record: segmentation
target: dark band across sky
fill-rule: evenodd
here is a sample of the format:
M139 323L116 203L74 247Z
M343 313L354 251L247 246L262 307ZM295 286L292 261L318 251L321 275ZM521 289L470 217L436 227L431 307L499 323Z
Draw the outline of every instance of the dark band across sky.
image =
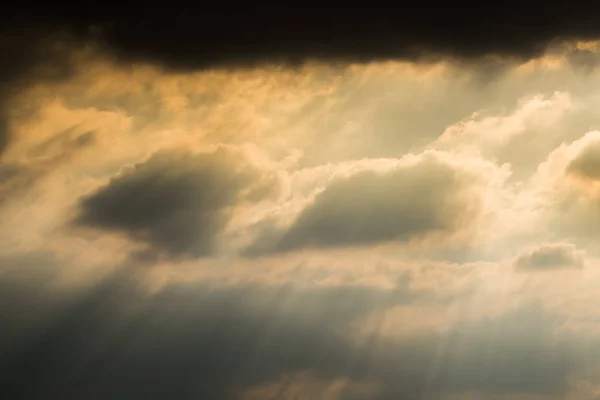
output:
M173 68L193 69L221 65L240 66L268 62L296 63L314 59L329 61L361 61L447 57L469 59L492 54L526 59L540 54L548 44L561 39L593 39L600 36L600 7L580 6L575 2L490 2L483 3L449 2L444 4L425 2L400 2L377 8L367 8L363 3L345 7L323 5L311 7L301 4L258 5L210 4L203 7L182 2L157 3L147 2L121 2L119 6L107 6L101 3L88 1L66 6L53 4L12 6L8 28L31 22L39 28L41 23L66 29L81 39L100 32L104 43L125 61L136 60L155 62Z

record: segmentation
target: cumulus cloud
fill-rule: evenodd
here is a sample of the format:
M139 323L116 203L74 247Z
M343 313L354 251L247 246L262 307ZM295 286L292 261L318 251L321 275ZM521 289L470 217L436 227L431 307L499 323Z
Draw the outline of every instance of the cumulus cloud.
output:
M191 154L184 151L165 151L155 154L146 161L131 167L112 179L109 183L83 198L80 203L80 214L75 220L76 225L120 231L131 237L148 243L151 251L165 252L171 256L206 256L218 251L218 239L226 225L233 207L239 202L255 202L261 200L275 189L276 182L261 175L260 171L241 160L239 156L223 147L211 153Z
M563 269L578 269L583 267L585 263L584 252L577 249L574 245L566 243L558 243L554 244L546 244L530 249L525 250L517 256L514 262L515 267L522 270L531 271L541 271Z
M472 189L481 178L472 172L450 163L437 153L430 152L401 163L386 171L359 171L351 175L334 179L315 198L313 202L305 207L288 228L281 232L271 231L267 237L259 239L250 252L260 251L260 246L268 246L262 251L276 251L287 251L305 248L321 248L345 246L363 246L393 241L408 242L429 237L436 234L451 236L457 232L467 230L477 216L478 209L482 207L481 200Z
M577 100L568 92L555 92L551 94L527 95L517 100L513 110L496 114L484 110L447 127L439 137L429 147L458 151L464 154L476 154L486 158L496 160L500 163L509 163L515 178L525 179L535 171L540 162L544 161L549 153L564 141L574 127L575 123L564 124L565 119L570 118L581 117ZM578 138L582 133L575 131Z

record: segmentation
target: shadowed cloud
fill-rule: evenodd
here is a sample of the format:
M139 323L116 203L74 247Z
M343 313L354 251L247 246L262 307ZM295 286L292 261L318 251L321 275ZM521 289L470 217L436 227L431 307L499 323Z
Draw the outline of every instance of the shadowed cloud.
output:
M112 9L108 3L82 2L67 6L50 3L11 15L7 7L0 19L0 101L0 399L149 400L300 398L338 400L590 399L600 393L600 313L590 306L598 302L600 146L599 120L600 42L571 40L600 38L599 7L553 4L408 5L396 11L346 7L292 8L276 5L186 7L177 2L166 5L126 3ZM572 388L587 380L592 387L587 397Z
M366 171L333 181L303 210L290 227L283 232L273 232L257 241L249 250L250 254L266 251L278 252L313 247L360 246L395 241L407 241L424 238L433 233L451 234L461 229L467 228L473 215L473 199L467 195L470 182L466 174L431 155L411 165L399 166L389 171L381 173Z
M515 264L517 269L529 271L538 271L564 269L570 269L571 268L578 269L583 267L585 263L584 253L571 244L565 243L558 243L556 244L548 244L539 246L531 249L525 250L516 257Z
M263 180L260 172L246 163L238 156L223 147L212 153L192 154L181 151L167 151L156 154L146 161L124 171L98 190L82 199L80 203L81 212L75 222L79 225L119 231L149 244L152 252L165 252L171 256L207 256L216 251L217 241L228 220L231 209L240 201L259 201L273 189L275 184L273 180Z
M90 36L90 27L104 27L104 41L124 61L141 60L153 62L173 68L199 68L218 65L246 66L266 62L283 62L294 64L310 59L353 61L362 62L397 58L412 59L441 56L461 58L471 58L494 54L526 59L540 54L546 45L556 39L582 39L598 37L597 9L592 6L574 3L528 4L509 2L490 4L455 4L443 7L431 7L427 4L412 3L399 5L397 10L370 8L342 7L324 4L317 7L290 8L284 5L220 6L213 3L209 9L176 2L170 8L132 1L115 9L93 2L83 2L67 7L38 2L34 8L29 2L27 8L16 4L6 11L14 13L13 24L25 21L50 21L70 29L82 37Z
M569 172L591 180L600 180L600 141L595 141L588 144L570 163L567 167L567 172Z
M429 331L406 337L382 337L376 325L364 341L356 341L348 330L348 324L370 313L378 314L396 306L408 307L435 304L437 294L412 289L408 278L401 278L393 290L364 286L315 286L243 284L228 286L213 282L170 285L153 295L134 278L123 272L97 286L68 297L56 307L41 307L48 323L27 334L28 325L22 325L22 340L2 350L4 356L0 361L0 396L13 399L58 398L64 399L95 398L136 399L195 398L228 399L247 389L277 381L285 374L305 372L325 381L340 378L375 384L377 393L358 397L350 390L341 398L416 399L426 394L461 393L476 389L486 393L545 393L560 396L566 388L566 379L573 366L569 354L577 350L569 341L553 335L554 326L560 321L537 305L525 305L501 315L456 325L445 336ZM37 288L22 285L17 276L9 282L23 290L13 292L12 307L1 314L3 324L24 306L35 312L33 305L57 297L44 279L37 281ZM438 298L442 305L454 300ZM414 322L408 319L401 322L408 325Z

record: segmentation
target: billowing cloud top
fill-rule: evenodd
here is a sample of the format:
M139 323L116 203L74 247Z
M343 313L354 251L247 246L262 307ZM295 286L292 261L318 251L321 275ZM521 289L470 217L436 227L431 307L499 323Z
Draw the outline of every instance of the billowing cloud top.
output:
M446 10L411 10L378 18L371 11L353 12L256 10L252 17L162 7L149 5L135 10L136 19L95 10L24 11L0 29L0 50L10 62L0 66L0 396L11 399L404 399L593 400L600 394L600 314L592 305L599 302L600 162L599 44L589 9L563 10L557 5L504 13L505 4L473 16L469 25Z

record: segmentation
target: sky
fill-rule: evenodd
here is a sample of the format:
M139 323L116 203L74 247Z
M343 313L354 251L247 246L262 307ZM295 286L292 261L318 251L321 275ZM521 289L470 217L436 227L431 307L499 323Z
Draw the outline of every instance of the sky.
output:
M113 11L90 2L67 8L40 5L36 10L13 5L0 27L0 251L0 399L99 399L380 400L600 400L600 214L600 29L593 10L570 5L522 6L517 13L513 4L432 9L418 6L399 12L270 8L222 12L186 8L174 3L168 9L130 4Z

